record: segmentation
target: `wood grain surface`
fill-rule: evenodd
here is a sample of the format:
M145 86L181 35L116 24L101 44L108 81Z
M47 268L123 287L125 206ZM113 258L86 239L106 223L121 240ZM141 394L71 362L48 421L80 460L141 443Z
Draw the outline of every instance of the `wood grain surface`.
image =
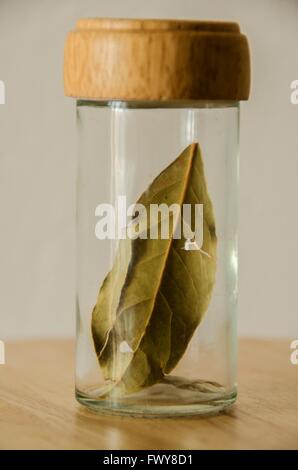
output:
M52 341L37 341L6 344L6 364L0 366L0 449L216 449L298 449L298 365L292 365L290 361L290 341L278 341L244 340L240 341L239 360L239 398L237 403L228 414L210 418L166 419L144 419L140 418L101 416L86 409L76 403L74 396L74 345L72 341L54 340Z
M248 99L250 84L250 63L248 42L236 23L168 20L120 19L95 18L79 20L75 29L68 34L65 45L64 64L64 83L66 95L79 98L133 100L165 101L178 100L230 100L235 101Z

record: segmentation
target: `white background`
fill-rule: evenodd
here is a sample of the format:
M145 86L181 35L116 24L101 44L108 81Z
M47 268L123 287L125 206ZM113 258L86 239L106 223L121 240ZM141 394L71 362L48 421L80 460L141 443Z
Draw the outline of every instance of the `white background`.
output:
M240 202L240 271L239 334L247 336L282 336L292 338L298 338L298 287L297 283L298 199L298 106L290 104L290 83L298 77L298 1L294 0L83 0L0 0L0 79L6 83L7 104L0 107L0 213L1 217L0 254L0 339L43 336L68 336L74 334L74 242L75 110L73 100L64 98L62 77L63 45L67 31L73 28L76 19L89 16L164 17L237 20L250 40L253 78L250 102L242 104L241 121L241 179Z

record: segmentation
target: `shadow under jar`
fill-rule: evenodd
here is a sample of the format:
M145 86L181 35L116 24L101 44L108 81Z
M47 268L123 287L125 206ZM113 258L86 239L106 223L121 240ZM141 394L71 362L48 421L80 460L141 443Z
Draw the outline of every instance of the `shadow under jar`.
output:
M79 153L77 187L77 310L76 397L81 403L101 412L147 416L207 415L219 412L232 404L236 398L237 220L239 101L248 99L250 78L248 43L235 23L163 20L132 20L91 19L78 21L76 30L68 35L65 51L65 93L77 99L77 122Z

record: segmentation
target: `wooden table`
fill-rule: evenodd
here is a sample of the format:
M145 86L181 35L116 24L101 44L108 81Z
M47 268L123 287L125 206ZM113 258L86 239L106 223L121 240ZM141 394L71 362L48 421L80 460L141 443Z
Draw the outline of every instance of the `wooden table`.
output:
M7 449L262 449L298 449L298 366L290 364L290 341L274 341L244 340L240 342L239 359L239 400L230 413L215 417L202 419L195 418L181 419L144 419L140 418L101 416L86 409L75 402L73 390L74 346L72 341L37 341L6 344L6 365L0 365L0 449Z

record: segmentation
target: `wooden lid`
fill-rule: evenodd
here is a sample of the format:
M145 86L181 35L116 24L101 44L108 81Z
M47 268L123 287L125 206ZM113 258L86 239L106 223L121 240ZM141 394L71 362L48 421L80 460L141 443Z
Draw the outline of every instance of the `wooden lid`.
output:
M247 39L240 31L238 24L229 22L136 19L99 19L82 19L77 22L76 29L68 34L65 47L64 76L65 94L72 97L105 100L159 100L163 101L182 100L248 100L250 85L250 68L249 51Z

